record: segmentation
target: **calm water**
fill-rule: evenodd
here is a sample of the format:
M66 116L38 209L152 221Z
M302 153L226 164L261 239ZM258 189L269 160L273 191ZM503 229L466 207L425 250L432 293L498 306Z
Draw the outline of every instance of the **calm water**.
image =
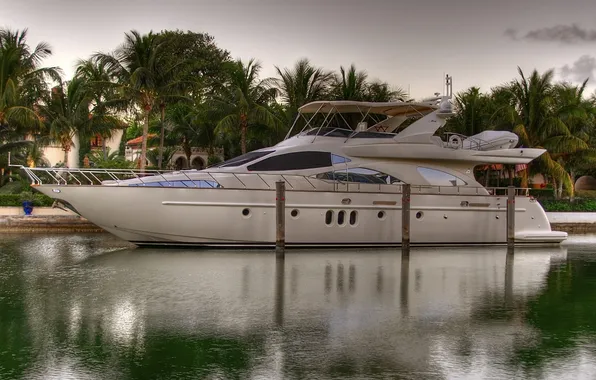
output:
M200 251L132 249L108 235L0 235L0 379L460 379L507 379L511 378L596 379L596 237L578 238L565 248L517 250L514 258L508 258L504 249L453 249L412 251L409 261L402 261L400 253L392 250L334 251L293 251L280 263L270 251Z

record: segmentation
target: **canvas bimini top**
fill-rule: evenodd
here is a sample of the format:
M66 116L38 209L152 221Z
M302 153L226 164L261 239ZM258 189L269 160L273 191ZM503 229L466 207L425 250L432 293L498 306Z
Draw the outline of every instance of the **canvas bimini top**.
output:
M303 114L320 113L326 114L329 113L348 113L371 114L383 115L391 117L400 116L404 116L423 115L438 109L436 102L373 102L351 101L339 100L341 101L317 101L306 104L298 109L299 113Z

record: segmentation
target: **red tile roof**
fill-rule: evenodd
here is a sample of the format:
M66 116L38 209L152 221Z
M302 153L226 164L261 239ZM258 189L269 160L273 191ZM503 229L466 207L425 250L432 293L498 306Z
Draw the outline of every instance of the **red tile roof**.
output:
M139 136L139 137L129 140L126 143L126 145L140 145L142 142L142 136ZM153 138L157 137L157 134L148 134L148 140Z

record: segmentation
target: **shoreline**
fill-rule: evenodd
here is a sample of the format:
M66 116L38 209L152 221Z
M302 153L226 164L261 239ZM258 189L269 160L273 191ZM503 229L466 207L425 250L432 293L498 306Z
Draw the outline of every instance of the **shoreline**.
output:
M59 232L69 233L72 232L92 232L101 233L106 231L71 211L48 207L35 207L31 216L25 216L22 207L0 207L0 233L17 233L21 232L34 233ZM547 216L551 224L553 230L566 232L570 234L577 234L596 233L596 213L584 212L546 212Z

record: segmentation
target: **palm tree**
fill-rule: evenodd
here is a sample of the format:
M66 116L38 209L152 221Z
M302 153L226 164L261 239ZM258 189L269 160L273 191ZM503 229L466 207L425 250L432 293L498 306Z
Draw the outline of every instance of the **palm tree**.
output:
M117 88L119 98L108 102L108 105L117 106L122 108L126 105L141 113L144 121L143 127L140 162L141 171L145 170L147 158L147 140L150 116L155 106L159 104L159 99L161 95L162 78L168 77L167 71L173 69L162 66L164 61L161 52L164 41L152 32L142 35L135 30L125 34L125 42L113 54L99 53L95 54L92 58L105 65L110 74L117 78Z
M283 102L286 104L290 119L293 119L296 115L298 108L307 103L319 100L323 100L328 95L333 78L333 73L325 71L321 68L317 68L312 65L308 59L302 59L295 63L294 69L281 69L276 66L276 68L279 78L275 79L275 84L282 97Z
M572 187L570 178L564 167L556 159L556 154L563 152L573 152L587 148L586 143L574 135L556 111L556 106L552 81L554 71L550 70L541 75L535 69L527 79L522 70L517 68L521 79L517 79L503 89L510 94L509 99L511 103L503 102L499 107L495 115L500 125L509 125L514 133L518 134L523 146L531 148L540 148L548 150L539 159L529 164L522 174L522 187L527 187L528 174L532 165L538 164L549 175L562 183L571 194ZM508 99L501 92L502 99Z
M79 60L76 66L75 78L81 79L88 92L88 95L91 99L91 106L90 113L97 118L110 118L108 107L106 105L109 101L116 98L115 89L111 84L115 79L106 66L105 62L92 58L85 60ZM100 135L102 139L102 149L104 162L108 160L108 149L106 143L107 139L111 137L112 130L106 130Z
M400 101L404 101L407 99L408 95L404 89L400 88L391 89L388 83L379 81L374 81L367 84L364 100L374 102L383 102Z
M456 115L448 120L448 128L455 132L470 136L474 135L488 129L492 129L491 120L490 122L492 103L490 97L481 93L479 87L471 87L465 91L458 93L455 98L455 103Z
M12 31L8 29L0 29L0 129L4 132L2 137L11 139L16 136L8 136L9 132L21 138L30 131L38 129L41 125L41 121L36 113L34 108L42 93L47 90L47 79L59 80L59 68L43 68L39 67L42 60L51 55L51 50L48 44L44 42L39 43L32 51L27 44L27 29L20 31Z
M334 79L333 92L333 97L338 100L350 100L361 101L366 99L368 87L367 80L368 76L365 71L357 71L355 66L353 63L347 71L342 65L340 68L340 76L336 75Z
M45 105L40 108L40 112L47 125L49 138L53 141L59 143L64 153L64 163L68 168L68 152L72 149L74 136L78 136L82 139L87 139L96 134L109 137L112 130L121 127L120 122L115 118L108 115L94 115L90 113L92 102L91 92L82 78L76 77L69 82L52 88L50 97L46 100Z
M591 101L584 99L584 93L588 80L586 79L581 86L572 86L568 84L560 84L554 87L556 106L556 113L569 129L574 138L580 139L586 143L585 149L581 149L580 145L564 136L557 137L552 148L553 154L568 170L571 181L571 185L574 187L577 170L588 170L596 164L596 149L589 145L596 122L596 107ZM567 151L569 142L577 146L577 150ZM562 188L557 189L559 198L561 196ZM573 202L574 190L570 195Z
M267 83L271 80L259 80L258 74L262 66L252 58L246 64L239 60L229 64L229 77L227 85L223 88L221 96L215 100L222 108L225 116L218 123L216 128L217 134L231 135L240 132L241 148L242 155L246 152L248 128L255 124L262 124L274 129L279 122L267 106L274 101L277 92L275 88L268 87Z

